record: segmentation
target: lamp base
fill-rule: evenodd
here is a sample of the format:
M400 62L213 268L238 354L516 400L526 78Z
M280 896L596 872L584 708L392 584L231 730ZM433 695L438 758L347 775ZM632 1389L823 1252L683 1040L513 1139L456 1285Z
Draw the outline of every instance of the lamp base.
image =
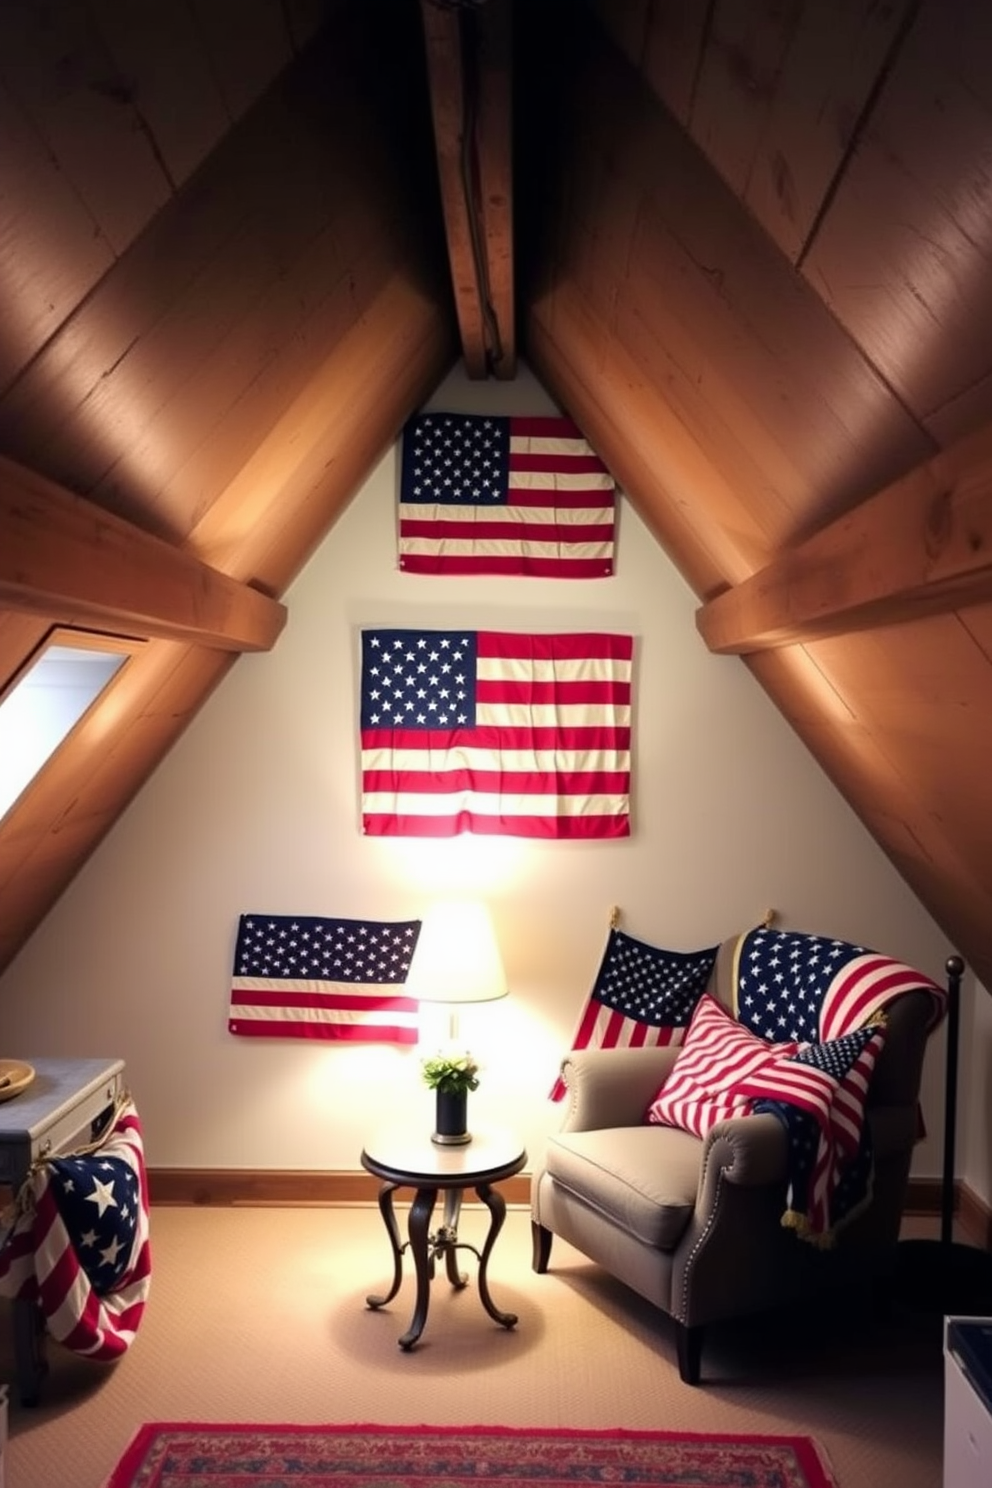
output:
M465 1145L472 1141L472 1133L464 1132L455 1134L435 1132L431 1136L431 1141L436 1145L448 1146Z

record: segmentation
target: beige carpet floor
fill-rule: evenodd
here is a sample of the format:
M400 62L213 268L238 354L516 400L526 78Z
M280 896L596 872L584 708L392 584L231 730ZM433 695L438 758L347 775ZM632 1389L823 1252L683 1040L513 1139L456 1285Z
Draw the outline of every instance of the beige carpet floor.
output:
M6 1488L99 1488L139 1423L156 1420L503 1424L811 1434L822 1444L841 1488L940 1488L942 1451L943 1373L940 1320L898 1310L883 1323L861 1317L854 1306L712 1329L703 1360L704 1384L693 1390L679 1382L670 1323L559 1240L547 1276L531 1270L529 1213L511 1209L489 1265L489 1285L496 1307L519 1314L516 1330L501 1330L484 1313L473 1285L456 1293L440 1273L434 1281L428 1322L420 1346L407 1354L396 1346L413 1313L412 1273L391 1306L376 1313L365 1307L366 1293L384 1290L392 1274L387 1241L375 1207L348 1208L164 1208L152 1210L153 1279L149 1303L135 1344L115 1367L91 1365L52 1345L41 1405L29 1410L11 1399ZM488 1217L482 1209L465 1210L460 1237L481 1245ZM12 1380L8 1318L0 1317L0 1378ZM474 1284L475 1258L465 1257Z

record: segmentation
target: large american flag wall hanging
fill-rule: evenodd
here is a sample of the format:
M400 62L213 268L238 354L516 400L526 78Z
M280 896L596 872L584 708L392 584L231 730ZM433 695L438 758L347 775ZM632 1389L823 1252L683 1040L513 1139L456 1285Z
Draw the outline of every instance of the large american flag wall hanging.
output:
M630 777L632 636L606 633L534 634L482 631L369 629L362 632L360 707L362 828L370 836L446 837L465 832L551 839L599 839L624 837L630 834Z
M499 575L588 579L612 575L614 566L615 484L608 471L572 421L562 417L467 415L440 412L418 415L408 422L403 431L399 512L399 565L403 572L436 575Z

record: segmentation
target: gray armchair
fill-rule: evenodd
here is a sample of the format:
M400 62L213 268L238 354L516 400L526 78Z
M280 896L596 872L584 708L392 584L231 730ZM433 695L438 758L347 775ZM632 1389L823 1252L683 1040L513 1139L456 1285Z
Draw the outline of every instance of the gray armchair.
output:
M807 1243L781 1224L787 1189L788 1137L784 1126L773 1114L754 1114L722 1121L703 1140L676 1128L644 1124L645 1109L677 1059L677 1047L572 1051L562 1062L566 1107L561 1131L550 1137L532 1178L533 1267L539 1274L548 1271L554 1234L562 1238L675 1320L679 1372L686 1384L699 1384L705 1325L802 1299L851 1274L868 1281L890 1263L899 1232L913 1147L918 1134L918 1097L925 1045L934 1023L933 997L924 990L904 993L889 1005L886 1042L871 1079L867 1112L875 1154L870 1202L838 1233L836 1246L826 1249ZM725 1006L732 1006L730 941L720 951L709 989Z

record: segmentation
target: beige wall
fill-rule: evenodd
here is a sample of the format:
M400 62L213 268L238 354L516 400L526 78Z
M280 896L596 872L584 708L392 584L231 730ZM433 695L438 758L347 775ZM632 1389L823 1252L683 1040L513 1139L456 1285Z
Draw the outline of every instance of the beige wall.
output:
M486 1061L482 1087L471 1098L472 1123L511 1122L534 1150L559 1114L545 1097L599 963L613 904L630 933L672 948L695 950L749 927L773 906L785 925L864 941L939 976L951 948L738 660L709 656L694 628L695 599L625 501L620 512L618 573L601 581L437 580L400 574L395 559L396 450L384 458L287 596L290 621L273 654L243 658L0 982L5 1054L112 1054L126 1058L153 1166L353 1169L368 1130L384 1120L431 1127L432 1098L420 1083L417 1051L234 1038L225 1028L236 921L242 911L397 919L419 915L433 894L471 889L491 902L513 992L462 1029ZM628 842L570 844L467 837L444 842L365 840L359 830L356 704L359 629L380 623L527 629L619 629L636 636L634 831ZM432 401L434 407L502 412L551 410L544 393L524 370L516 383L477 385L453 375ZM926 1103L930 1137L915 1158L919 1176L939 1174L942 1059L939 1045L931 1056Z
M982 985L966 972L962 985L962 1008L960 1025L958 1114L956 1132L956 1172L976 1194L992 1206L992 997Z

